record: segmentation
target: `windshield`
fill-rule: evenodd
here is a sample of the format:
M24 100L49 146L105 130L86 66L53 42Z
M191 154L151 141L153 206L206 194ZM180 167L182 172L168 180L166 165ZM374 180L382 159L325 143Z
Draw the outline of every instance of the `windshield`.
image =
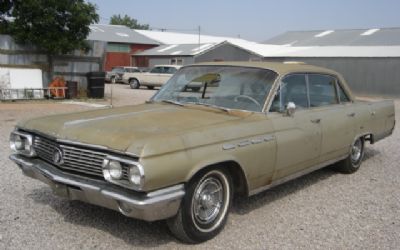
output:
M157 102L165 101L178 104L191 104L211 106L226 109L237 109L251 111L261 112L263 108L266 98L277 76L275 72L265 69L230 66L190 66L181 69L170 79L151 100Z
M112 70L112 72L123 72L123 68L121 67L113 67Z

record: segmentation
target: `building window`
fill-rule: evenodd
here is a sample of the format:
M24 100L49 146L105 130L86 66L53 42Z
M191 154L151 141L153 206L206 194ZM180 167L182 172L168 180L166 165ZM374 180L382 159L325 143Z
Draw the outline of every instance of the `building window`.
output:
M108 43L107 46L107 52L122 52L129 53L130 51L130 46L127 44L120 44L112 43Z
M171 59L170 60L170 64L173 65L183 65L184 60L181 58L173 58Z

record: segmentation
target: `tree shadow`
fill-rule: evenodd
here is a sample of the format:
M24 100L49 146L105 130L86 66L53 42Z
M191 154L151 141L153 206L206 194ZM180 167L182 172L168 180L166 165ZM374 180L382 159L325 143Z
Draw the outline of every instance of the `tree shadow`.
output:
M51 189L47 187L42 187L44 188L34 189L30 194L26 195L37 203L47 205L63 217L66 222L87 227L92 227L100 230L121 239L128 244L134 246L147 247L151 248L163 245L172 242L178 242L175 238L171 236L165 222L163 221L147 222L127 217L113 210L108 209L86 203L78 201L70 201L56 196L52 193Z

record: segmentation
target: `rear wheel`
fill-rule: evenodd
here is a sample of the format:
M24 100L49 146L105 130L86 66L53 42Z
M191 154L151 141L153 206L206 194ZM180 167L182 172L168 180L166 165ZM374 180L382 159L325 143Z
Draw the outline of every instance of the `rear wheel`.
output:
M361 164L364 154L364 149L365 141L363 137L360 137L355 140L351 146L349 156L345 159L337 163L336 168L339 172L350 174L356 172L359 168Z
M134 89L138 89L140 86L140 84L138 80L134 78L132 79L130 79L129 82L131 88Z
M182 201L178 214L174 217L167 220L167 223L174 236L183 241L189 243L198 243L206 241L217 235L223 228L227 219L232 198L232 180L225 170L213 168L196 177L189 183L186 194Z

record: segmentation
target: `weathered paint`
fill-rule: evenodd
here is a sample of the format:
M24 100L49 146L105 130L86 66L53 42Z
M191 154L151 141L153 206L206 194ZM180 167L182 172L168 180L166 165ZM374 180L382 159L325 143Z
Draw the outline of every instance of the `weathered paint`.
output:
M280 77L295 72L309 72L336 75L351 98L352 103L331 105L298 111L292 116L276 112L257 113L242 111L228 111L193 105L180 106L167 103L153 103L110 109L106 109L38 118L19 123L20 128L47 134L57 138L98 145L111 149L137 155L141 164L145 170L145 182L144 191L149 191L168 186L189 181L198 171L207 166L229 161L239 163L245 175L249 191L256 190L293 174L334 159L342 159L348 154L352 140L358 136L371 134L378 139L390 134L394 126L394 106L392 101L372 102L359 102L354 100L343 78L334 71L308 65L250 62L231 62L227 63L208 63L202 65L228 65L271 69L280 75L266 101L271 101L279 83ZM320 119L318 123L311 122L316 119Z

